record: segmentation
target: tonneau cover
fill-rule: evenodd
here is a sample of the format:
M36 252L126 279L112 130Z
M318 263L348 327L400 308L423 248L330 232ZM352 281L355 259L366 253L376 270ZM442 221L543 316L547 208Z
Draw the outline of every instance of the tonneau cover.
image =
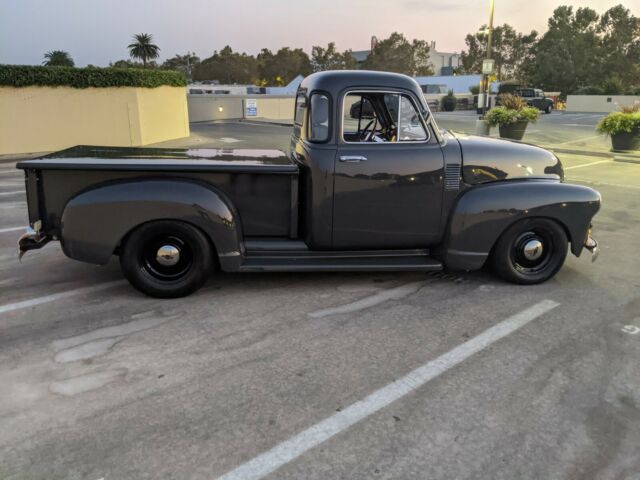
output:
M16 167L22 169L73 170L112 170L135 171L193 171L255 173L274 173L293 174L298 172L298 167L283 151L272 149L224 149L156 148L108 147L86 146L78 146L50 154L38 159L26 160L17 163Z

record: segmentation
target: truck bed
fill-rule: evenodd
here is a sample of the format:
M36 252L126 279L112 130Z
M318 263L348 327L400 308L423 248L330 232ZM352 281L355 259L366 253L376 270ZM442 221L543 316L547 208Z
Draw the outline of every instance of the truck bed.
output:
M25 170L30 223L41 218L45 231L56 234L59 229L61 216L67 202L77 194L99 184L120 180L168 176L191 179L209 184L226 194L238 211L245 236L295 236L297 232L298 167L284 152L277 150L218 149L132 148L79 146L36 159L19 162L16 167Z

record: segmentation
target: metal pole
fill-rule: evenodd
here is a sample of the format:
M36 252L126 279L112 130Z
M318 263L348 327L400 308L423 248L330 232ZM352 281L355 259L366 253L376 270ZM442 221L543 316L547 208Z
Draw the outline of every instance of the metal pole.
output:
M492 37L493 27L494 5L494 0L490 0L490 8L489 27L487 47L487 59L491 59L492 55ZM486 78L486 87L483 112L483 117L486 112L489 103L490 85L490 80L488 76Z

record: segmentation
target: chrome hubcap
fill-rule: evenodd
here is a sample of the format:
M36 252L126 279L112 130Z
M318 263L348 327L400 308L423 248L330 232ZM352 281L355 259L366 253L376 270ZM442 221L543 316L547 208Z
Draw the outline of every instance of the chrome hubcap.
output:
M180 260L180 250L176 247L172 245L162 245L158 250L156 256L156 261L161 265L167 267L175 266Z
M541 241L536 239L532 239L527 242L523 247L523 254L526 259L530 261L534 261L539 259L543 253L543 245Z

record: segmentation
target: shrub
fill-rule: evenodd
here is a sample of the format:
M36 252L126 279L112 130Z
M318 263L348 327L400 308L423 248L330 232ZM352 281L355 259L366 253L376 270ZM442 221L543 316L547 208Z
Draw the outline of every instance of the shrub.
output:
M624 112L623 111L613 112L601 119L596 128L597 132L607 135L614 135L622 133L627 133L640 132L640 110Z
M531 107L520 97L512 94L504 94L499 97L501 105L492 109L486 114L484 119L492 126L506 125L516 123L521 121L536 122L540 114L537 108Z
M507 109L512 110L522 110L528 106L526 102L519 96L511 94L504 94L500 96L500 104Z
M480 93L480 89L479 85L473 85L468 88L470 93L474 95L478 95Z
M75 88L135 87L155 88L161 86L187 86L186 77L180 72L163 70L156 70L109 68L88 67L84 68L7 65L0 65L0 86L24 87L33 86L66 86Z
M453 90L449 90L448 94L446 95L442 98L442 102L443 110L446 111L454 111L456 107L457 100L454 94Z

